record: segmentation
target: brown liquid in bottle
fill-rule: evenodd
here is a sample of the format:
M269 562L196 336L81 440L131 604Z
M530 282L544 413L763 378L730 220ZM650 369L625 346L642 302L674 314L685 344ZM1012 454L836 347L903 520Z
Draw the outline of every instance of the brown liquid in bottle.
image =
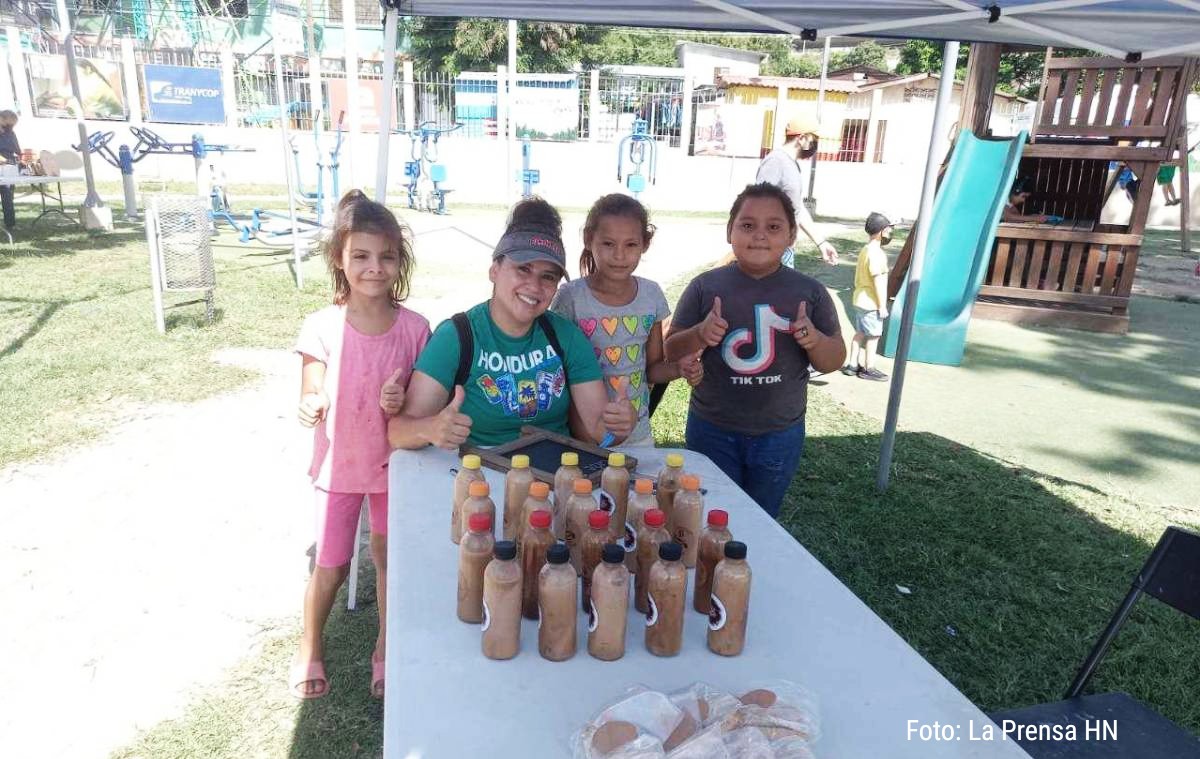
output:
M476 514L469 521L469 530L460 543L457 600L457 616L462 621L470 623L480 623L483 619L482 599L483 595L484 574L486 567L491 560L494 546L491 521L486 514Z
M665 516L661 510L649 509L643 517L644 525L638 536L637 559L637 569L635 577L635 608L643 614L648 613L647 593L650 569L659 556L659 546L670 541L670 537L665 527Z
M709 614L708 647L714 653L726 656L735 656L742 652L745 642L751 579L751 570L746 560L746 544L731 540L724 545L724 557L715 569L711 598L712 608Z
M657 656L673 656L679 653L682 645L682 635L686 598L687 570L681 560L682 548L678 543L668 542L659 546L659 558L651 568L648 587L648 610L646 614L645 644L648 651Z
M622 544L626 551L626 566L632 575L637 573L637 537L644 524L644 513L650 509L657 508L657 500L654 494L654 483L648 479L640 478L635 481L634 493L629 500Z
M581 542L581 574L582 578L581 591L581 608L588 608L590 597L592 578L594 570L601 560L603 545L613 542L609 526L609 513L599 510L594 510L588 517L588 528Z
M481 470L481 461L479 455L469 454L462 457L461 464L454 480L451 523L451 538L453 543L458 544L461 538L463 531L462 527L463 521L461 514L462 505L469 495L468 490L470 482L478 480L483 482L484 476Z
M726 511L718 509L708 511L707 524L700 537L696 567L693 606L695 611L705 614L710 612L713 573L717 564L724 557L724 545L733 538L728 528L728 515Z
M667 525L671 524L675 495L679 489L682 475L683 457L680 453L667 454L666 464L660 472L657 482L656 492L659 509L663 511L667 519Z
M512 457L510 469L506 476L505 485L505 493L502 522L504 540L519 540L519 535L528 522L522 519L524 504L528 496L530 487L535 478L529 467L529 456L519 454Z
M604 545L601 564L594 571L589 618L588 651L595 658L608 661L619 659L624 655L628 610L629 574L624 565L624 551L620 546L611 543Z
M572 494L567 502L567 508L564 517L565 525L565 541L570 551L572 565L576 568L577 573L582 573L581 540L587 529L587 516L598 508L592 492L592 484L590 480L580 478L575 481Z
M518 654L520 647L521 607L522 599L522 574L520 565L516 562L516 547L514 541L501 541L495 544L493 559L487 566L484 577L482 637L482 653L490 659L510 659Z
M547 562L540 571L538 579L538 604L540 613L538 627L538 648L542 657L551 661L563 661L574 656L577 648L577 611L576 598L578 578L569 563L569 552L564 543L556 543L547 551Z
M703 498L700 492L700 481L698 475L686 474L680 478L681 489L675 495L674 508L670 517L669 531L674 541L683 547L683 564L689 568L696 566L699 536L703 511Z
M623 538L628 509L630 474L626 466L626 459L624 453L611 453L608 458L608 465L601 474L600 509L610 514L610 531L615 539Z
M463 535L468 531L468 520L473 513L485 513L490 517L490 521L494 528L496 521L495 505L490 496L490 489L487 482L480 480L471 483L468 487L469 497L462 503L461 528Z
M551 514L552 524L550 530L553 535L554 508L549 497L550 487L546 482L535 481L530 486L528 495L522 507L521 524L528 525L531 514L535 511L544 510ZM518 550L520 550L523 530L517 536Z
M539 573L546 560L546 554L550 547L556 542L550 530L552 517L549 511L539 510L532 513L523 534L518 550L523 577L522 615L529 619L537 619L538 603L537 598Z
M582 478L583 474L578 465L578 454L574 452L563 452L560 459L561 464L555 475L554 482L554 532L558 540L565 540L566 520L567 505L573 490L575 480Z

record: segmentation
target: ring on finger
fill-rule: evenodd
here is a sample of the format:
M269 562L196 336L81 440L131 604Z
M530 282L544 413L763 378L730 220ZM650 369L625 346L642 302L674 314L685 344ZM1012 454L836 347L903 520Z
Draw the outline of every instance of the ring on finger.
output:
M809 337L809 329L806 327L800 327L799 333L801 337Z

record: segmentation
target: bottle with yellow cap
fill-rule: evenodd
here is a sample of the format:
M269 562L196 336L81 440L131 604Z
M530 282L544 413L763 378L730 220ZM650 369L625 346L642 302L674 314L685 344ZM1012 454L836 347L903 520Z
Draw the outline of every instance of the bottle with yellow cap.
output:
M526 523L522 519L524 504L534 477L530 467L530 461L527 455L518 454L511 457L511 466L506 476L504 507L502 518L503 532L503 539L517 541Z
M567 504L572 493L573 483L583 475L576 452L565 452L561 454L560 466L555 475L554 484L554 531L558 540L565 540L565 535Z
M674 541L683 547L682 561L687 568L694 568L697 560L698 542L703 512L703 497L700 491L700 478L693 474L685 474L680 479L681 488L676 495L668 529Z
M565 536L565 540L570 552L570 559L578 574L582 573L581 540L588 528L588 515L597 509L597 503L593 493L593 486L591 481L585 478L577 478L573 484L573 492L567 503Z
M496 511L494 503L490 497L490 487L487 482L482 480L470 483L468 490L469 495L462 507L461 522L461 534L465 534L468 530L470 517L472 514L479 513L487 514L493 526L493 532L496 522Z
M640 531L644 525L644 515L646 511L657 508L657 502L654 492L654 484L652 480L645 478L638 478L634 484L634 493L629 500L624 530L623 543L626 553L625 563L629 571L636 574L637 568L637 558L638 536Z
M481 469L481 458L475 454L468 454L462 457L461 464L455 477L453 489L453 504L451 522L451 539L457 545L460 541L463 531L462 505L469 495L468 490L470 483L474 481L484 481L484 476Z
M671 524L671 517L674 507L674 497L680 486L680 479L683 474L682 469L684 461L683 455L676 453L666 455L666 463L658 476L656 492L659 509L663 511L667 519L667 523Z
M608 465L603 471L601 478L601 488L599 498L600 509L609 513L610 521L610 531L615 540L620 540L624 535L629 496L630 473L626 466L626 454L615 452L608 456Z

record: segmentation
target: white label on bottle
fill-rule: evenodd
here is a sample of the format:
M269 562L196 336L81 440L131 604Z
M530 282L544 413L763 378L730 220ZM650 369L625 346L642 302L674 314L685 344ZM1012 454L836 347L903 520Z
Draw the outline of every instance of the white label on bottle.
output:
M615 509L615 499L607 492L601 489L599 496L599 510L609 513L612 513Z
M482 607L483 609L483 618L481 626L481 632L485 632L489 629L490 623L490 613L486 601L483 601Z
M596 630L598 623L598 613L593 599L589 599L588 622L588 629L589 633Z
M713 593L710 597L711 605L709 615L709 629L713 631L720 631L725 625L727 620L727 616L725 608L721 600Z
M652 595L647 594L648 611L645 616L646 617L645 622L646 627L651 627L657 623L659 615L657 607Z
M627 521L625 524L623 540L622 541L626 554L636 551L637 543L636 531L631 523Z

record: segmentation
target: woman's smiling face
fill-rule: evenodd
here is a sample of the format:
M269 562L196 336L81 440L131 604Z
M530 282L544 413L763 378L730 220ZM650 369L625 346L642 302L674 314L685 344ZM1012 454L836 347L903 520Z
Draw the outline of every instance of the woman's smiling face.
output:
M528 330L534 321L548 309L563 275L561 268L555 264L547 261L534 261L526 263L517 263L506 255L494 261L489 271L489 279L494 283L492 300L493 317L505 332L516 330L514 334L521 334Z

